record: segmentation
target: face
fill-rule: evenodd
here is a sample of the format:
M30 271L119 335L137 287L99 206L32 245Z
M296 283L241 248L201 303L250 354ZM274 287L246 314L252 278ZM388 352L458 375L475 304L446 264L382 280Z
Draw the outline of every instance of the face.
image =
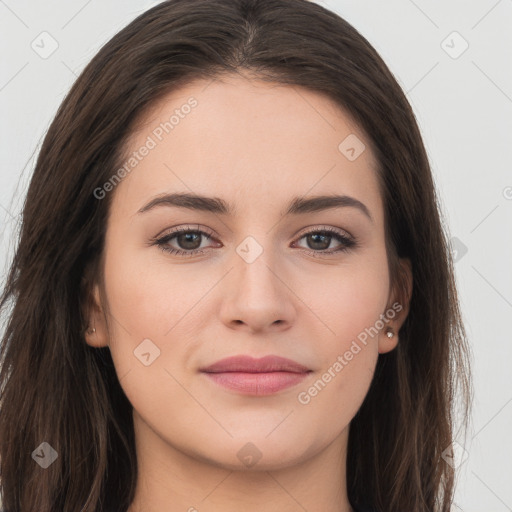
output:
M98 307L90 319L97 331L86 340L92 346L109 346L123 390L132 404L137 433L151 432L164 447L225 468L239 469L256 461L259 468L276 468L294 465L347 436L349 424L367 393L379 354L395 348L397 337L388 338L384 331L391 326L396 334L404 316L391 291L384 235L383 205L377 182L377 165L365 135L332 101L316 92L236 76L212 81L197 81L170 94L148 112L128 142L129 155L123 179L113 190L107 183L103 191L114 194L106 234L104 268L107 315L97 287L93 291ZM256 367L256 374L235 366L211 374L202 370L231 356L282 356L302 367ZM171 195L203 196L211 199L171 199ZM330 201L310 200L329 195Z

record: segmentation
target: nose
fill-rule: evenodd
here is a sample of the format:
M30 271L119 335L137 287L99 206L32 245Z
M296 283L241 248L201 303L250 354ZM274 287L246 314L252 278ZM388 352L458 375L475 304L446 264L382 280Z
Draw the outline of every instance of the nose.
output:
M239 261L235 260L235 268L231 271L223 293L223 297L220 314L222 322L230 328L252 333L260 332L269 330L274 332L287 330L293 325L297 313L294 303L295 296L292 290L293 287L281 267L268 260L264 251L255 261L249 263L240 258Z

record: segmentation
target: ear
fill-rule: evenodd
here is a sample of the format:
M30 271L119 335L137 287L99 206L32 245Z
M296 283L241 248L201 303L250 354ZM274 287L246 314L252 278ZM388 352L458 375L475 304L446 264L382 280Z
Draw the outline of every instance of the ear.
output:
M109 346L109 337L105 317L104 310L102 306L99 285L97 284L93 284L92 289L86 290L85 307L85 312L84 316L87 322L87 324L84 335L86 343L92 347L99 348Z
M407 258L401 258L399 261L399 274L394 286L390 293L385 315L389 319L381 333L379 334L378 349L379 353L386 353L396 348L399 340L399 331L408 315L410 307L410 303L413 287L413 277L411 261ZM394 333L393 337L388 337L385 332L390 330ZM395 312L393 316L387 312Z

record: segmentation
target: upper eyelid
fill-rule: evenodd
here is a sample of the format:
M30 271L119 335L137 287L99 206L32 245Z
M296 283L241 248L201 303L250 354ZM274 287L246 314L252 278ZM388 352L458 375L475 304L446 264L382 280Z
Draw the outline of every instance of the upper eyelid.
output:
M164 230L161 234L156 236L155 238L161 238L166 237L173 234L178 234L182 232L200 232L209 236L213 238L217 236L215 234L211 229L195 224L197 225L186 225L169 228L169 230Z
M349 238L354 239L353 235L348 231L342 228L324 225L314 225L302 229L295 237L301 237L311 232L320 232L325 231L330 232L341 235L345 235Z

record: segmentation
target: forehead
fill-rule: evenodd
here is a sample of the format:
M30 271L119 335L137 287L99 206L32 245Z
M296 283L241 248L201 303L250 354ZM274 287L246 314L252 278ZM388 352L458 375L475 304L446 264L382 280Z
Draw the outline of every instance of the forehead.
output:
M353 196L367 204L378 218L382 206L377 181L377 165L367 137L346 113L327 96L304 88L230 76L214 80L197 80L168 94L151 107L141 118L125 145L126 157L122 163L129 172L116 189L114 207L131 215L154 195L179 191L224 198L239 211L249 207L279 208L293 196L341 194Z

